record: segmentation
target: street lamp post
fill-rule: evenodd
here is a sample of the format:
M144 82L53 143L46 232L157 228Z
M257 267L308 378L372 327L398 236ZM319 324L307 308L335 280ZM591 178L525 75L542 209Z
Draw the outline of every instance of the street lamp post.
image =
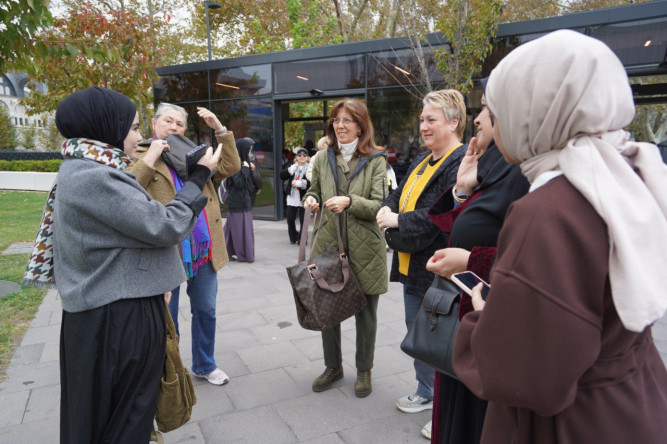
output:
M209 16L209 9L218 9L222 7L218 2L214 1L203 1L206 9L206 26L207 32L208 54L208 60L210 61L212 60L211 43L210 29Z

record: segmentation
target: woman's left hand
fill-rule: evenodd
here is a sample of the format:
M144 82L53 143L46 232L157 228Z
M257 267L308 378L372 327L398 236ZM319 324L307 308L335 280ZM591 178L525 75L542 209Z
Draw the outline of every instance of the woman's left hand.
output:
M171 299L172 293L173 292L169 291L164 293L164 299L167 304L169 304Z
M398 214L393 212L389 210L379 211L376 217L376 221L380 230L383 230L387 228L398 228L399 224L398 221Z
M224 131L226 129L221 123L215 114L209 110L203 107L197 107L197 114L205 120L206 124L216 132Z
M481 291L482 291L483 284L479 282L472 290L472 300L473 308L477 311L483 310L486 302L483 300Z
M447 279L450 279L452 274L465 271L470 256L470 252L461 248L444 248L446 249L437 250L434 254L428 261L426 265L426 269L434 273Z
M324 202L325 207L330 210L336 214L342 213L345 209L349 207L350 203L349 197L345 196L335 196Z

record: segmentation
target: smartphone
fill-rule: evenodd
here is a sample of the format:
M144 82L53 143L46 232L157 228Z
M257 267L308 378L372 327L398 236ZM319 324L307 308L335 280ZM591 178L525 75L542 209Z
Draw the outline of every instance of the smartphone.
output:
M189 173L194 169L194 167L204 154L206 154L207 147L204 143L190 150L186 155L186 161Z
M482 294L482 299L486 301L490 289L490 285L474 273L470 271L464 271L466 272L456 273L451 276L451 280L456 284L464 291L469 295L472 296L472 289L481 282L483 283Z

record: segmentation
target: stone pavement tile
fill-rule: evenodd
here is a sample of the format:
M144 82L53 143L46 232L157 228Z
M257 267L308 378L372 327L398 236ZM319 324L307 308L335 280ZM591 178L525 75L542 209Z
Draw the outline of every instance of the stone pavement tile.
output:
M34 242L15 242L5 249L2 253L2 255L23 254L30 254L32 251L34 246Z
M320 333L303 329L298 323L296 319L292 319L292 320L255 327L249 329L256 338L259 343L264 344L272 344L278 342L288 342L300 339L315 337L320 337Z
M365 404L363 399L356 398L353 402L339 390L329 390L321 393L311 393L305 396L276 404L275 408L296 435L299 441L307 440L337 432L359 425L366 422L364 414Z
M39 362L44 363L55 361L59 364L60 354L59 344L59 340L57 339L54 341L48 342L44 344L44 349Z
M382 323L379 323L377 328L376 341L376 348L387 345L393 345L401 343L405 336L405 332L400 333Z
M397 414L393 416L362 424L339 432L343 442L350 443L402 443L427 444L429 441L421 435L421 430L423 426L418 424L411 420L402 418Z
M57 443L59 440L59 416L52 416L40 422L38 427L33 424L27 425L18 425L0 429L0 442L10 444L25 444L48 443Z
M305 356L312 361L323 358L323 351L321 335L317 331L316 333L305 338L295 339L291 340L292 344ZM353 344L343 344L342 347L346 347L354 346Z
M37 344L32 344L18 347L15 351L11 361L10 366L16 366L33 365L39 363L40 359L42 355L45 344L41 343Z
M300 364L306 364L310 361L292 344L288 342L286 343L278 343L260 346L238 351L239 356L248 367L252 373L256 373L272 369L280 368L291 365Z
M42 327L50 325L50 321L52 316L54 312L43 310L38 310L38 311L29 327Z
M61 325L62 321L62 310L57 310L59 311L52 312L51 319L50 317L49 325Z
M32 390L31 389L30 395L25 412L23 423L34 423L52 417L60 418L60 384Z
M217 316L217 320L216 327L219 332L225 332L254 327L267 324L267 320L254 310L248 310L246 311L224 315Z
M193 378L193 380L203 381L195 385L195 391L197 398L197 402L194 406L190 422L198 422L204 419L223 414L234 412L235 408L229 396L227 395L229 387L234 383L233 378L229 383L222 386L215 386L204 381L198 378Z
M2 394L7 394L54 385L58 385L60 381L59 366L57 362L50 362L46 363L42 363L26 366L11 366L8 370L8 380L1 386Z
M302 444L343 444L345 443L339 435L338 433L332 433L330 434L299 442ZM369 444L373 441L368 441Z
M166 444L176 444L180 443L195 444L205 443L205 440L199 427L198 423L192 422L192 421L173 431L162 434ZM195 409L198 407L195 404Z
M40 343L49 342L53 340L54 338L58 338L60 334L60 325L48 325L43 327L32 327L27 330L25 335L21 343L22 346Z
M62 311L62 306L60 297L56 289L49 289L46 294L40 306L39 311L58 312Z
M25 390L13 393L7 393L4 389L0 394L0 439L2 436L2 428L15 425L22 424L23 418L30 394L30 390ZM1 441L5 443L10 441Z
M306 386L299 385L286 373L284 369L276 369L264 372L246 375L236 378L224 387L227 395L229 396L236 410L242 410L251 409L260 406L266 406L280 401L291 400L312 392L310 384Z
M389 328L390 328L395 331L402 335L403 337L406 335L407 331L407 326L406 326L404 318L401 319L392 321L384 322L382 324Z
M269 323L276 323L285 321L299 324L298 321L295 304L290 300L288 304L268 306L263 307L257 310Z
M260 345L260 343L257 339L256 335L252 333L252 329L244 329L242 330L235 330L216 333L215 340L215 349L216 353L220 352L233 351L244 349ZM258 329L262 327L254 327Z
M219 315L233 313L249 310L255 310L272 305L267 298L260 296L253 296L249 295L246 297L233 300L228 300L224 298L220 301L217 302L216 315Z
M404 320L404 304L402 300L398 303L390 300L383 295L380 299L377 312L378 322L387 322L399 320Z
M272 406L265 406L249 410L213 417L200 422L200 428L206 441L210 443L270 443L274 444L298 442L294 434Z

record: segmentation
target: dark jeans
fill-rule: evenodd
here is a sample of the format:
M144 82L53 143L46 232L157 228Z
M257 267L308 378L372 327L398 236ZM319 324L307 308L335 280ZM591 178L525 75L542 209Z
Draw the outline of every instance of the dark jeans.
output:
M288 231L289 237L291 243L298 243L300 239L301 229L303 223L305 211L304 207L287 206L286 213L288 227ZM298 212L300 223L299 230L296 229L296 218Z

